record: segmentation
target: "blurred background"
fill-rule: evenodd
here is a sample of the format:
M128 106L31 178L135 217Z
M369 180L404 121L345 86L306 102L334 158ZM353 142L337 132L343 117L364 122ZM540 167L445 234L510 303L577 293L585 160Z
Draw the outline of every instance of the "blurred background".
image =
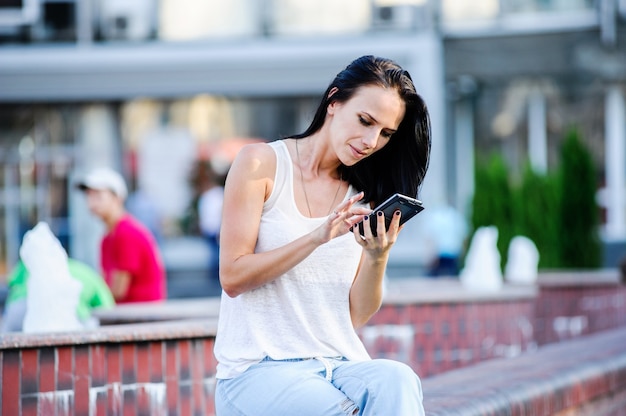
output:
M207 162L224 175L240 146L252 141L269 141L305 130L326 86L347 63L365 53L393 58L410 72L431 113L433 136L432 162L420 196L427 209L406 227L392 253L388 274L393 278L423 273L435 250L421 231L436 207L450 204L465 217L471 229L496 222L504 245L515 234L530 234L543 254L542 268L617 267L626 246L626 0L7 0L0 0L0 281L16 262L22 234L41 220L48 222L71 256L96 266L102 227L88 212L83 196L73 189L76 178L91 168L106 165L122 171L132 192L128 208L157 234L167 266L171 297L203 295L196 284L205 276L207 250L197 227L198 165ZM595 255L580 265L564 260L559 240L577 241ZM583 216L584 237L567 234ZM505 189L488 185L499 174Z

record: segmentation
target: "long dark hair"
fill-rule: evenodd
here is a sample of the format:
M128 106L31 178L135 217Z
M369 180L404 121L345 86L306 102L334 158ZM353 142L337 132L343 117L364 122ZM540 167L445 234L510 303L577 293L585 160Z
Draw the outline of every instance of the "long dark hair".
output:
M409 73L392 60L368 55L356 59L337 75L327 89L308 128L302 133L291 137L298 139L308 137L322 128L326 117L328 105L332 102L347 102L360 87L372 85L396 89L401 98L405 103L405 115L398 128L389 141L382 149L352 166L341 166L340 171L343 178L359 191L365 191L364 201L377 205L396 192L415 197L424 179L429 163L431 144L430 122L427 108L423 100L417 93ZM336 92L330 97L330 90L337 88Z

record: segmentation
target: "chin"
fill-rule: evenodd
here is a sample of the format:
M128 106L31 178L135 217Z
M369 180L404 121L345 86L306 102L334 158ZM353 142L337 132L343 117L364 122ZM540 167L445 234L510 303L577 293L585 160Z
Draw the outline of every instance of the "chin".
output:
M340 160L341 164L345 166L350 167L355 165L361 160L355 160L352 158L347 159L349 160Z

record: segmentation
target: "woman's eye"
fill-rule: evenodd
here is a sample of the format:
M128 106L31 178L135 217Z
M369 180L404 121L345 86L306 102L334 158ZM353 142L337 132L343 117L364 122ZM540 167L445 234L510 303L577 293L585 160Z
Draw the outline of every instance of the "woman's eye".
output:
M381 136L387 139L391 138L394 133L393 131L384 130L382 131L381 132Z
M366 126L370 126L371 124L371 123L362 117L359 117L359 120L362 125Z

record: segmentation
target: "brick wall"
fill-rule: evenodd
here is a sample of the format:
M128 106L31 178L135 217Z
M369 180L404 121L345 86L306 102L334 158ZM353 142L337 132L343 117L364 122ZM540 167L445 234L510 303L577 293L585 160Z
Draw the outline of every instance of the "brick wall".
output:
M537 346L533 334L533 320L534 304L533 300L514 300L507 302L451 303L408 305L384 305L367 326L360 331L360 335L372 357L397 359L411 365L422 378L453 369L458 368L491 358L516 356Z
M174 415L209 415L214 413L212 395L214 384L215 363L212 355L213 339L178 340L137 342L15 349L0 351L0 361L2 365L2 415L113 415L117 414L140 415L169 414Z
M426 415L448 416L521 415L542 416L546 415L609 416L626 416L626 328L625 327L559 343L551 344L532 354L527 354L511 359L494 359L470 367L452 371L423 380Z
M610 329L626 326L626 286L616 284L617 280L599 277L597 281L572 279L568 275L548 276L539 283L539 290L530 296L527 292L512 292L503 296L481 297L461 296L462 289L458 287L456 296L436 296L429 301L407 302L406 292L428 291L423 282L413 285L407 284L402 287L403 295L400 302L386 302L380 310L359 333L372 357L397 359L410 364L422 378L470 365L489 359L515 357L544 345L568 340Z
M213 400L215 362L212 352L215 320L203 319L172 322L103 327L97 331L77 333L32 335L18 334L0 336L1 415L95 415L108 414L165 415L210 415L214 413ZM359 333L372 356L392 358L408 362L423 379L498 357L514 357L543 345L571 339L616 327L626 327L626 287L617 285L555 286L546 285L535 295L488 296L462 300L439 297L410 302L411 292L404 290L404 300L386 302L381 309ZM593 384L582 389L594 389Z
M543 345L567 340L613 328L626 326L626 286L607 285L593 286L586 285L577 287L567 286L543 286L535 303L535 322L534 335L539 345Z
M117 328L105 331L105 335L92 340L78 339L75 345L68 345L67 339L73 336L69 333L58 339L43 336L35 337L35 346L10 348L5 344L12 341L3 338L5 348L0 351L1 415L65 416L72 415L214 415L213 395L216 362L213 355L214 329L194 322L178 322L170 324L144 324L140 330L135 326ZM160 334L174 331L174 327L182 327L187 336L182 338L180 333L173 338ZM13 343L20 343L19 336L13 336ZM135 335L123 334L124 330Z

